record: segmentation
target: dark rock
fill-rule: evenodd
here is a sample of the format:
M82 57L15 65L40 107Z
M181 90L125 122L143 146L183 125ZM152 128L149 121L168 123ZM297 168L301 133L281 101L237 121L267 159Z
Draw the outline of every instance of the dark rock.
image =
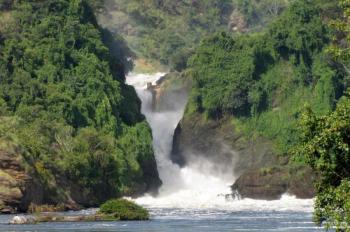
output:
M297 197L297 198L304 199L308 199L312 198L316 196L316 189L315 184L318 178L317 174L310 169L312 168L305 167L299 169L290 175L292 175L291 181L290 179L288 193Z
M139 160L141 166L143 171L143 177L144 181L142 185L142 186L139 187L139 191L133 194L134 197L140 196L144 194L146 192L154 196L156 196L161 185L162 185L162 181L160 180L159 175L157 168L157 164L154 156L152 159Z
M182 137L184 133L182 133L182 127L180 123L179 123L176 128L174 133L172 149L171 154L171 158L172 162L177 164L181 167L185 166L186 162L184 153L182 150L181 135Z
M251 171L243 174L239 178L232 187L232 190L238 192L242 198L262 199L267 200L273 200L280 199L283 194L287 192L288 188L288 181L286 177L286 173L283 171L278 171L271 173L265 173L262 171Z
M7 207L3 207L5 208L1 208L0 213L3 214L11 214L15 213L15 210L13 208Z
M195 162L196 159L203 158L216 165L217 169L226 170L234 169L234 175L238 176L248 169L257 168L267 165L272 165L278 162L278 157L274 155L271 142L260 138L247 140L241 133L237 133L230 118L224 118L220 120L205 120L201 114L194 114L190 116L186 115L177 127L175 131L171 156L172 161L182 166L188 163Z
M313 198L315 195L314 181L317 177L309 168L301 167L295 169L288 166L281 166L283 167L269 168L264 168L257 170L251 170L246 172L239 177L232 187L232 190L239 193L242 198L246 198L270 200L275 200L280 199L283 194L287 193L296 196L297 198L306 199Z
M259 137L255 138L246 138L235 125L231 118L229 117L218 120L207 120L200 114L194 114L190 115L185 115L177 127L175 131L171 156L172 161L182 166L194 162L199 159L204 159L215 165L214 169L219 170L232 171L232 175L238 177L232 188L234 192L244 198L263 199L270 200L279 199L283 194L287 192L300 198L311 198L315 196L315 190L313 184L316 176L310 169L303 167L294 168L289 162L288 157L276 155L272 141Z
M153 109L156 111L163 111L178 110L185 107L188 98L188 94L190 91L191 81L183 74L175 72L167 74L160 79L155 85L149 88L153 95Z

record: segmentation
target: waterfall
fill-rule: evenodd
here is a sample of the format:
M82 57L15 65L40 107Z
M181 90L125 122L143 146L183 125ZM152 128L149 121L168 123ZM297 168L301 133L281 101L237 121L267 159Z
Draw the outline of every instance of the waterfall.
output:
M149 207L178 208L212 208L249 209L270 208L279 210L285 208L289 210L297 207L308 209L312 209L312 200L299 200L289 196L284 196L281 200L272 202L251 200L235 201L229 197L231 193L230 185L234 183L233 169L217 170L210 161L202 160L199 155L197 160L182 168L172 162L170 156L172 145L173 137L175 129L182 117L185 109L187 99L182 96L172 96L171 101L179 103L168 109L155 110L153 104L153 96L151 91L147 87L151 82L154 86L159 79L165 75L163 72L150 75L146 74L130 74L127 78L127 84L134 86L137 93L142 102L142 112L145 116L152 129L153 137L153 143L159 174L163 184L159 191L159 195L155 197L148 195L135 199L136 203Z

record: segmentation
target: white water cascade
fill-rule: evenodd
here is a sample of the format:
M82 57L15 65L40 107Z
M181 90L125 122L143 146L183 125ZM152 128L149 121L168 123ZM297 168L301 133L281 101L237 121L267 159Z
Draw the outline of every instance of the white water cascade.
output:
M200 160L183 168L172 162L170 156L174 131L177 125L182 118L186 102L184 99L171 99L183 103L172 109L159 112L152 109L153 99L152 93L147 88L148 83L155 85L158 80L165 74L163 72L150 75L144 74L130 74L127 78L127 83L135 87L137 93L142 102L142 112L145 116L152 129L153 137L153 144L159 173L163 184L159 191L159 195L155 197L147 195L143 197L136 199L136 203L143 205L147 207L196 209L201 208L215 208L235 210L294 210L312 211L313 200L300 200L290 196L283 196L281 200L275 201L249 200L251 199L239 200L234 200L227 197L231 192L230 187L234 181L233 170L216 172L210 170L215 170L209 162Z

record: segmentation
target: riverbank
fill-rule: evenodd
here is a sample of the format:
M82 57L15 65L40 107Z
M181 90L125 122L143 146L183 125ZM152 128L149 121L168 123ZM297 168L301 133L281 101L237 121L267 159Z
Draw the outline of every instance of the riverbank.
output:
M148 208L151 216L151 221L134 221L94 222L63 222L42 223L31 225L8 225L9 216L5 215L0 216L0 231L15 231L22 232L27 231L50 232L67 231L88 232L97 231L150 232L164 232L177 231L173 228L180 228L181 232L210 232L214 231L219 232L230 231L234 232L253 231L259 232L272 231L314 232L320 232L324 230L316 226L312 222L312 207L302 209L302 208L291 210L275 210L273 204L266 202L272 207L259 208L254 207L257 205L262 205L263 203L252 204L244 210L240 207L235 207L231 209L223 209L217 208L207 209L159 208ZM85 214L93 213L93 209L81 211L81 214ZM66 212L65 215L71 215L73 212ZM286 201L279 201L282 206ZM249 204L245 200L242 204Z
M99 210L96 210L89 214L79 214L79 211L75 214L69 215L65 215L64 213L52 212L36 212L31 215L17 215L12 218L9 222L9 224L33 224L49 222L87 222L110 221L140 221L149 220L149 212L144 208L136 204L132 201L125 199L113 199L109 200L100 206Z

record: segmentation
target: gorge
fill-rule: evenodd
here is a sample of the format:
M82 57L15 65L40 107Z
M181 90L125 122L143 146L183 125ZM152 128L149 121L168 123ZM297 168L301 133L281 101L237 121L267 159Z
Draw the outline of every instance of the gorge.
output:
M0 231L7 231L170 231L308 231L313 232L336 228L341 231L349 226L350 216L349 146L350 110L349 1L305 0L177 0L66 0L26 1L0 0ZM151 220L147 222L127 221L63 222L41 223L24 226L7 224L14 213L20 218L45 211L57 211L61 218L91 218L105 201L118 202L133 200L150 211Z
M171 213L175 210L174 215L178 216L182 214L192 214L196 217L201 217L202 211L215 215L219 213L246 212L273 211L289 213L296 212L309 212L312 210L313 200L301 200L282 191L283 196L279 196L273 201L246 199L241 199L239 193L235 194L232 193L231 185L237 178L237 173L234 169L238 167L235 162L239 162L239 155L226 145L226 157L225 162L216 162L200 154L193 154L190 147L183 152L191 153L192 160L181 165L172 161L173 139L174 133L179 123L183 116L187 101L187 92L174 90L170 87L164 88L163 93L159 95L161 99L153 96L160 93L155 93L152 89L159 84L158 80L162 78L163 82L167 82L165 73L157 73L155 74L131 74L127 76L127 83L134 86L138 95L142 101L142 112L146 117L153 131L153 144L159 173L163 183L157 196L148 195L135 199L136 202L156 211L156 216L159 212L166 213ZM310 222L310 227L306 226L302 231L315 229ZM290 223L295 225L299 223L295 218L291 218ZM216 151L219 153L213 153L217 159L221 151ZM256 198L264 199L264 195L260 195ZM312 188L312 185L305 187ZM160 84L160 88L165 85ZM185 86L181 86L182 91Z

